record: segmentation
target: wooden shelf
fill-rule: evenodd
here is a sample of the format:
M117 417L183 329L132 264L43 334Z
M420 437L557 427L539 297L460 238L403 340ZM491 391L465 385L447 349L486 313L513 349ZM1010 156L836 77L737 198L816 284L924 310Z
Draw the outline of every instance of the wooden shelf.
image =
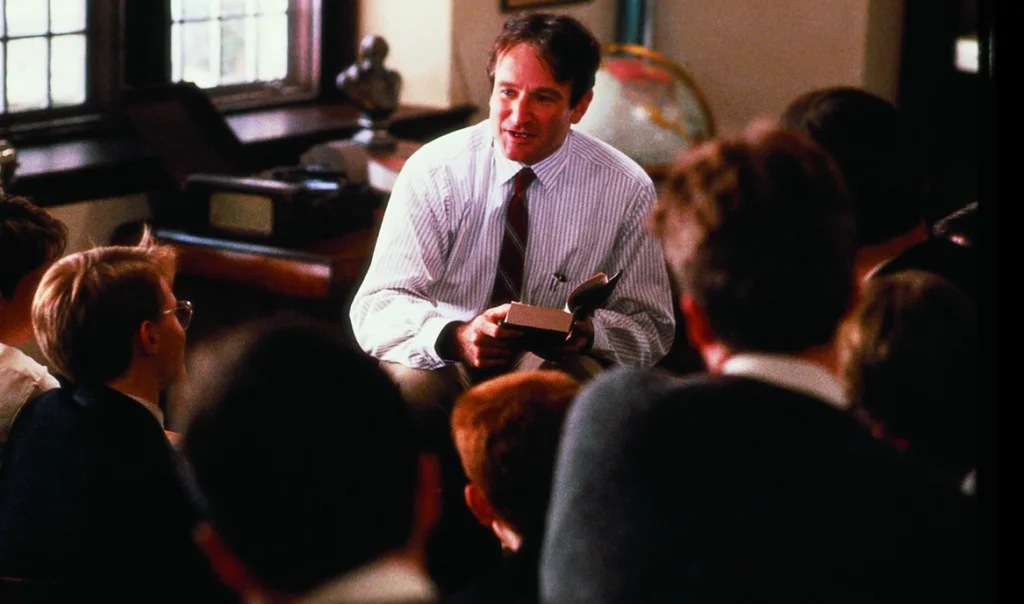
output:
M18 147L19 164L14 180L8 188L9 193L29 196L40 206L49 206L168 189L174 183L163 169L159 161L134 140L123 136L109 134L100 136ZM315 144L352 136L357 130L358 110L346 103L321 103L247 112L227 116L226 121L235 132L255 164L261 169L296 164L302 152ZM391 131L397 137L418 141L426 140L463 126L476 107L463 105L450 108L402 107L396 114Z

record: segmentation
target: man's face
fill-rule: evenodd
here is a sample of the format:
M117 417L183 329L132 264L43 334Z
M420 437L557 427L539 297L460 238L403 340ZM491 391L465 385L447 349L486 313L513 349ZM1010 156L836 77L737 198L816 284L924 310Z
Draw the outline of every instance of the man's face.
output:
M165 302L161 319L155 323L154 328L158 334L160 345L157 351L159 358L160 381L162 387L167 387L185 378L185 330L177 320L175 312L165 312L176 308L178 302L166 280L161 282Z
M531 45L522 43L512 47L499 56L494 71L494 82L490 103L490 119L495 137L507 159L532 165L548 157L560 147L568 134L571 125L579 122L589 105L593 93L589 90L575 107L570 107L571 82L557 82L550 67Z

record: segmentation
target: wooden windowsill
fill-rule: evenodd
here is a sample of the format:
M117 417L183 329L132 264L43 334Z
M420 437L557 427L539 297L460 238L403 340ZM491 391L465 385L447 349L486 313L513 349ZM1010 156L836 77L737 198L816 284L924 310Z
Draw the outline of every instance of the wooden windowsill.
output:
M44 144L19 146L18 150L19 164L14 181L8 188L9 193L29 196L42 207L141 193L169 188L170 180L157 159L135 141L123 136L105 135ZM257 164L264 168L296 164L300 154L312 145L331 140L351 137L357 130L358 109L346 103L319 103L308 105L257 110L227 116L226 120ZM475 110L470 104L450 108L402 106L393 118L392 132L398 137L413 140L425 140L462 126Z

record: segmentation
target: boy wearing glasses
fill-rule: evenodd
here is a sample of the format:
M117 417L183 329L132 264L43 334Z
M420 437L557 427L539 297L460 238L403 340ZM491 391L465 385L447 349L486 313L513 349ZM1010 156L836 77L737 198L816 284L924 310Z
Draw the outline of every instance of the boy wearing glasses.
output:
M185 328L191 316L191 306L176 299L171 289L176 262L172 249L155 245L147 233L138 245L102 247L70 255L55 263L41 279L32 310L36 339L49 364L70 383L26 403L13 426L4 453L4 471L0 479L0 577L44 586L60 595L102 595L104 600L133 598L138 601L215 601L226 595L190 538L195 514L178 475L178 457L164 434L160 392L184 377Z

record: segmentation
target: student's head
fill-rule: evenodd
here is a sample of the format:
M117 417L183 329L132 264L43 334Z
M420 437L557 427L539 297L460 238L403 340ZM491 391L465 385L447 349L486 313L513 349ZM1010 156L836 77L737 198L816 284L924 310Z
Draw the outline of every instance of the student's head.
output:
M538 542L542 535L557 447L563 423L570 405L581 385L575 379L559 371L541 370L529 372L514 372L484 382L468 390L456 402L451 415L452 434L465 472L470 482L465 493L467 504L481 523L492 527L507 548L516 549L519 538Z
M24 344L32 338L31 305L39 282L47 268L63 254L67 243L67 230L64 224L25 198L12 196L0 192L0 343L11 345Z
M596 73L600 63L600 44L590 31L572 17L539 13L526 13L509 18L492 46L487 69L492 86L490 102L490 117L494 136L507 158L529 165L539 162L554 153L563 143L571 126L582 118L591 101Z
M180 392L193 408L181 445L210 520L206 536L198 540L221 575L241 594L255 585L272 593L299 594L406 545L433 522L425 503L437 495L437 475L427 476L414 425L397 389L372 359L348 346L332 326L283 320L246 327L197 351L190 363L189 377Z
M951 283L935 274L918 271L909 271L868 281L851 318L844 327L843 362L849 399L883 424L885 434L907 441L911 450L961 477L975 466L975 423L977 392L977 316L973 301Z
M810 91L792 101L781 117L782 124L801 130L812 138L833 157L842 173L853 202L860 246L883 243L912 230L922 224L926 182L922 151L917 147L909 128L896 108L886 100L860 89L845 87L838 87Z
M708 142L680 155L653 215L652 226L661 240L670 271L683 293L683 309L699 307L714 338L735 352L795 353L832 342L838 325L850 305L853 292L854 227L848 199L835 166L827 154L805 136L793 131L759 124L738 137ZM707 340L707 335L695 337L689 316L686 327L694 340Z
M185 332L177 313L179 305L171 289L176 265L173 248L155 244L147 233L138 245L99 247L68 255L52 265L42 278L35 296L32 315L36 339L43 354L56 372L79 384L106 384L123 375L137 362L142 362L164 388L183 376Z

